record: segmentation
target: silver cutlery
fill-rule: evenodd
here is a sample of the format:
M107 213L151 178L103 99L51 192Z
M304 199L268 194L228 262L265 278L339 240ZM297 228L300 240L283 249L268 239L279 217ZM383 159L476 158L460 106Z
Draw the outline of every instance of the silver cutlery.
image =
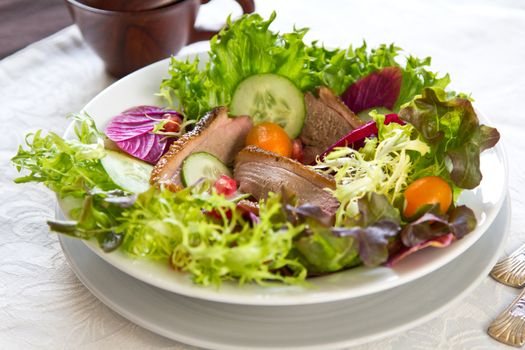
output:
M516 299L491 323L487 331L490 336L499 341L508 345L519 347L523 346L525 342L525 289L523 289ZM499 261L493 268L490 273L491 277L497 281L506 285L519 288L525 286L525 244L524 244L507 257Z
M525 288L514 301L491 323L488 329L488 334L495 339L508 345L520 347L525 343Z
M490 274L497 281L510 286L515 287L521 287L525 286L525 244L524 244L510 255L497 263L491 271Z

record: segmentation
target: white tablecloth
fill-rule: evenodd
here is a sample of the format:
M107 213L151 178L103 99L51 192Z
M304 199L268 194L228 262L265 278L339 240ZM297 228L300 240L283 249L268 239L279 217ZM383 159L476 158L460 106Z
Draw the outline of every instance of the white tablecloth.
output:
M51 348L113 348L142 349L157 348L186 349L190 347L167 339L136 326L107 308L84 288L66 263L55 234L49 232L44 220L54 215L55 199L51 192L39 185L15 185L11 180L18 175L8 160L14 155L26 132L42 128L62 133L67 125L66 114L76 111L113 80L104 73L101 61L83 42L76 27L70 27L50 37L0 61L0 349ZM512 215L511 235L506 247L507 254L525 241L525 219L522 214L525 208L524 174L525 120L523 115L525 96L525 4L519 1L449 1L435 2L411 1L262 0L257 3L259 12L266 18L274 8L278 13L274 28L283 31L290 30L293 25L312 28L306 39L318 39L330 46L345 46L349 43L360 44L364 38L371 47L384 42L393 42L418 56L432 55L434 69L451 74L454 89L472 93L477 105L500 131L509 156ZM485 335L489 323L517 294L518 290L499 285L488 277L473 293L440 316L407 332L359 346L354 349L490 349L502 346ZM202 9L198 22L220 26L224 13L236 8L229 0L216 0Z

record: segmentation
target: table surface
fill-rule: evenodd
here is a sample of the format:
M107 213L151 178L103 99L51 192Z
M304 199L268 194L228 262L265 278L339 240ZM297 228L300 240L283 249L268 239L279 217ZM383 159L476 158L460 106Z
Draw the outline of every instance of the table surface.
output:
M110 310L88 292L77 279L65 260L55 235L49 232L44 220L54 216L55 199L50 191L37 184L15 185L12 180L18 175L9 161L27 132L42 128L62 133L67 125L66 115L81 109L84 104L113 81L105 72L101 61L84 43L76 27L69 27L0 61L0 309L0 348L67 348L186 349L191 347L164 338L133 324ZM345 46L350 43L360 44L364 38L371 47L384 42L394 42L416 56L433 56L433 69L451 74L453 89L472 93L477 105L500 131L508 154L512 208L511 234L506 246L506 254L518 247L525 239L523 211L525 204L524 176L525 120L522 116L525 84L525 5L518 1L465 1L458 5L454 1L426 2L411 0L396 1L380 0L368 1L262 0L257 3L258 11L266 18L276 8L278 15L273 28L283 31L289 31L294 25L311 28L307 40L317 39L330 46ZM354 349L490 349L503 346L487 336L485 331L490 321L518 294L518 290L500 285L487 277L469 296L438 317L409 331L359 346ZM216 0L202 8L197 22L219 27L225 12L239 13L230 0Z

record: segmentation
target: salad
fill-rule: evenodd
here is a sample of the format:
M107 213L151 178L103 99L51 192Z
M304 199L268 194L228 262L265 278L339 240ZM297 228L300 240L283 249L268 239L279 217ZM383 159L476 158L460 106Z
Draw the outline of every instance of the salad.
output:
M196 284L217 285L226 280L263 285L277 281L289 284L304 284L307 278L361 266L393 265L402 258L427 246L446 247L475 229L477 224L473 210L456 202L461 191L476 188L481 180L480 153L498 143L499 131L480 123L468 95L448 90L449 75L439 75L429 70L430 58L399 57L401 49L389 44L369 50L366 45L330 50L315 42L308 44L302 40L308 29L295 29L289 33L275 33L269 29L276 13L266 20L256 14L246 15L226 27L210 42L209 61L203 66L198 59L182 61L171 57L168 78L159 83L165 106L133 106L112 118L107 126L98 126L86 112L73 115L75 137L66 139L40 130L28 135L11 162L23 173L15 182L41 182L55 192L61 200L72 203L68 221L47 221L52 231L87 240L96 240L104 251L122 250L131 257L162 261L177 271L189 273Z

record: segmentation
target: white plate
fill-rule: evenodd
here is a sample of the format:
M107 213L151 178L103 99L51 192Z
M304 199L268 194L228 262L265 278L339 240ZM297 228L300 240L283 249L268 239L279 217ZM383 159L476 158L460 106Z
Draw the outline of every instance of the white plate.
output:
M62 247L72 268L85 286L105 304L123 316L143 327L172 339L196 346L218 349L331 349L360 344L405 330L429 320L468 294L485 278L503 249L510 223L510 200L507 199L496 219L485 234L467 251L445 266L417 280L384 292L337 302L289 307L234 305L201 300L174 294L139 281L111 266L91 252L81 241L60 235Z
M507 166L503 147L499 143L495 148L484 152L481 158L481 169L484 177L480 186L472 191L465 191L460 200L474 210L478 219L478 228L461 240L444 249L426 249L410 256L399 263L393 268L358 268L309 280L314 286L309 288L283 286L271 287L261 287L249 284L240 287L234 283L224 283L219 289L203 287L193 284L187 275L173 271L163 263L132 259L119 251L109 254L102 252L95 243L87 243L98 255L117 268L143 281L164 289L184 295L208 300L239 304L262 305L294 305L327 302L361 296L385 290L407 283L425 275L443 266L464 252L479 239L493 221L501 207L507 187ZM148 105L163 105L155 95L163 78L167 76L168 59L149 66L118 81L99 94L84 108L95 120L102 131L111 117L132 106L144 104ZM207 56L200 53L201 62L206 62Z

